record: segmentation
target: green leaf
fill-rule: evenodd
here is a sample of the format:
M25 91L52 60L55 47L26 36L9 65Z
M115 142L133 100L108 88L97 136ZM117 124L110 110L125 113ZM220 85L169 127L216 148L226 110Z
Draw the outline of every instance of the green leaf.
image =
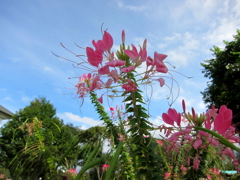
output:
M240 149L235 146L235 145L225 138L217 133L208 129L200 127L193 127L197 130L201 130L205 132L207 132L212 135L216 137L220 140L221 143L230 148L239 152L240 152Z

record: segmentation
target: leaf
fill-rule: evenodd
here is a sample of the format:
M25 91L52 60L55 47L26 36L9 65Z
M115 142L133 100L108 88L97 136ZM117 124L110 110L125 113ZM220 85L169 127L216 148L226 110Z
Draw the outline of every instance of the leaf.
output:
M107 172L106 174L106 178L105 176L104 180L109 180L114 169L116 165L121 152L123 147L123 142L121 141L118 146L114 156L112 159L110 163L110 167Z
M230 148L239 152L240 152L240 149L235 146L235 145L225 138L217 133L208 129L200 127L193 127L197 130L201 130L205 132L207 132L212 135L216 137L220 140L221 143Z

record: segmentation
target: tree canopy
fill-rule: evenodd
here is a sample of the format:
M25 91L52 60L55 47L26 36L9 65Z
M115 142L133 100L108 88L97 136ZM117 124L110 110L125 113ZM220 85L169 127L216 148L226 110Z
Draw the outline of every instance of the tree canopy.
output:
M214 52L213 53L214 58L206 60L201 64L205 69L202 71L203 75L211 80L207 82L207 88L202 92L204 102L208 104L208 108L213 104L218 107L222 105L227 105L228 108L232 109L233 113L233 123L237 126L238 132L240 129L240 92L239 94L240 88L240 30L237 30L237 35L233 36L234 40L230 42L224 41L225 45L224 49L218 48L220 47L215 46L210 50Z
M0 164L2 167L9 168L12 177L26 179L30 177L33 179L41 177L52 176L55 167L62 155L73 142L72 141L73 137L80 131L71 125L64 125L62 120L56 117L56 110L52 104L44 98L39 98L31 102L29 106L19 110L12 118L2 129L1 133L0 146L1 153ZM76 166L78 162L77 157L80 146L76 146L69 155L65 158L64 165L68 165L70 169Z

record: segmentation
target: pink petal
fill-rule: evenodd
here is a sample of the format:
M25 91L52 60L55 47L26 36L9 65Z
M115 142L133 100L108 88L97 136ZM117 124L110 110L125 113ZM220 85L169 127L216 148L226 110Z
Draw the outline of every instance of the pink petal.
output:
M107 49L106 48L104 44L103 40L98 40L96 43L93 39L92 43L95 48L103 52Z
M160 83L161 88L165 83L165 80L162 78L158 78L160 79L157 79Z
M168 55L162 54L160 54L156 52L154 52L154 59L156 62L161 61L163 61L167 56Z
M196 150L199 146L201 146L202 142L202 140L201 139L197 139L194 143L193 145Z
M117 82L119 78L118 71L114 69L114 70L111 71L109 75L111 77L114 79L114 82Z
M194 163L193 168L197 170L199 167L200 161L197 156L194 158Z
M97 100L102 104L103 103L103 99L102 96Z
M156 71L163 73L167 73L168 72L168 68L164 65L166 64L161 63L157 63L155 62L156 67Z
M105 66L101 67L98 71L98 74L105 75L105 74L109 74L110 73L109 66Z
M139 54L135 54L132 50L124 50L124 53L127 55L133 60L137 59L138 55Z
M142 62L146 61L147 57L147 53L146 49L141 50L143 49L140 47L140 52L139 52L141 59Z
M119 60L114 60L107 62L106 65L112 67L124 66L126 63L125 61Z
M211 129L211 120L210 122L211 116L208 114L206 114L207 117L204 122L205 126L205 128L210 129Z
M128 66L130 67L122 68L121 71L127 73L133 70L134 70L134 66Z
M104 44L106 48L106 50L110 50L112 48L113 44L113 39L111 35L106 31L104 31L103 40Z
M110 87L113 81L110 77L106 83L106 86L109 87Z
M86 53L88 58L88 62L92 65L96 67L98 67L101 62L102 64L102 59L103 59L101 51L98 50L94 51L91 47L87 47L86 49Z
M163 112L162 117L163 121L168 124L173 125L174 125L174 121L170 118L168 114L164 113Z

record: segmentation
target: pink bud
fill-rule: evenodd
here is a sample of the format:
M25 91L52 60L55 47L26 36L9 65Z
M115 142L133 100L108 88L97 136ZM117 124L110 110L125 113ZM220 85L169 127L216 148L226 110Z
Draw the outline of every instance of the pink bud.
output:
M126 31L122 30L122 43L125 44L125 32Z

